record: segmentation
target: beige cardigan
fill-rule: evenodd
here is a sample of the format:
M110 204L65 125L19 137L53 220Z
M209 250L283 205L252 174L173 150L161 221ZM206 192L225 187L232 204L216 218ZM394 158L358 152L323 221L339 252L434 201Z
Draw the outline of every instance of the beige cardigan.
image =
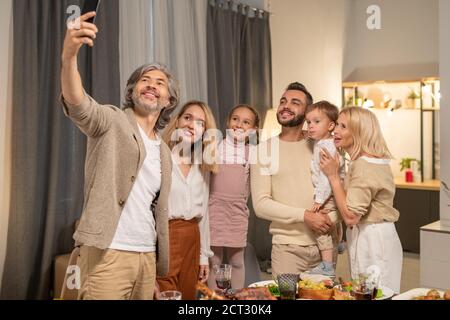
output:
M84 101L78 106L70 105L61 97L65 115L69 117L80 130L88 137L85 167L84 202L82 214L79 226L74 235L77 245L81 244L104 249L108 248L114 237L119 221L120 216L146 155L145 149L132 108L123 110L111 105L100 105L90 97L86 95ZM172 162L169 148L162 141L160 150L161 164L161 189L155 212L155 216L157 236L157 276L164 276L168 273L169 259L168 218L168 195L170 190Z
M398 210L393 207L393 204L396 188L391 168L389 164L389 160L360 157L350 163L348 172L345 179L345 185L347 194L346 199L348 208L354 213L361 216L360 223L373 223L394 222L398 221L400 214Z

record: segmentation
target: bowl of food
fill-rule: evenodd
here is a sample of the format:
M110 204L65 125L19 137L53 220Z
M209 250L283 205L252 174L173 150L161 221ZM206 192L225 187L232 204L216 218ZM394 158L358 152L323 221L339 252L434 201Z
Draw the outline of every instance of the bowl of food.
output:
M330 281L326 281L316 282L309 280L301 280L298 284L298 297L302 299L321 300L331 300L333 293L333 283Z
M351 295L352 299L359 300L383 300L391 298L395 294L392 290L386 287L381 286L377 288L367 290L367 289L361 287L358 283L358 281L344 281L340 278L340 283L334 287L335 291L335 296L339 296L341 292L341 296L346 296ZM343 300L342 298L338 300Z

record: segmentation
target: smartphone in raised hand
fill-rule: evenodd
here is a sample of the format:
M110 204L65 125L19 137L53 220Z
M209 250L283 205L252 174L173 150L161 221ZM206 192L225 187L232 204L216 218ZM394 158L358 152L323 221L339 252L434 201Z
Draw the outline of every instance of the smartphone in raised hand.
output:
M85 0L81 14L82 15L86 14L86 13L94 11L98 14L98 10L101 0ZM91 23L95 23L95 20L96 16L93 17L87 20L87 22Z

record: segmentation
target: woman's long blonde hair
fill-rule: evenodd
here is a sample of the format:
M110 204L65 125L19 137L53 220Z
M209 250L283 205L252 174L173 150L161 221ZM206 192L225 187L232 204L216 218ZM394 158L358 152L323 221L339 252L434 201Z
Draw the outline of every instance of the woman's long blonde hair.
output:
M188 102L182 107L177 115L171 119L171 120L164 131L162 137L163 141L168 145L171 150L175 147L176 144L181 142L181 138L175 141L172 138L174 132L177 128L177 122L182 117L189 107L194 106L198 106L205 112L205 130L201 139L202 143L202 159L200 159L200 170L203 172L207 172L218 173L218 168L217 159L215 159L217 152L217 138L215 134L217 130L216 123L212 112L209 106L204 102L192 100ZM203 154L206 149L212 150L213 163L206 163L203 158ZM194 160L195 155L192 151L192 159Z
M349 107L342 110L340 114L347 116L348 128L352 134L354 142L352 151L350 155L351 159L355 159L365 154L378 158L388 159L392 159L393 157L388 148L384 138L377 118L371 111L358 107Z

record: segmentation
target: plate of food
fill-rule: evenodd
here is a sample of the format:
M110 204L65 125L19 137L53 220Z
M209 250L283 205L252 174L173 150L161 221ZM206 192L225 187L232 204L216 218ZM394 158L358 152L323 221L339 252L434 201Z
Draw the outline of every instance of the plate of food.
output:
M262 281L250 284L249 287L250 288L257 288L266 287L275 298L280 298L280 294L281 296L277 283L273 280L268 280L266 281ZM310 300L312 299L306 298L298 298L295 300Z
M277 283L273 280L268 280L264 281L261 281L253 283L249 285L249 288L254 288L267 287L273 296L278 298L279 296L280 298L280 294Z
M197 285L197 290L199 294L199 300L277 300L269 290L268 287L257 287L237 289L231 289L224 293L219 290L211 290L208 286L204 284L199 282Z
M414 289L413 289L398 295L392 298L392 300L450 300L450 290L445 291L429 288L416 288Z
M375 299L376 300L386 300L392 298L394 295L395 294L393 290L387 287L383 286L380 286L382 287L378 289L377 295Z
M347 296L349 294L357 300L386 300L392 298L395 294L393 290L389 288L384 286L380 286L376 291L368 294L367 295L359 294L353 290L353 282L341 282L341 284L334 287L335 291L335 297L340 297L339 291L343 296Z
M266 281L261 281L250 284L248 287L266 287L270 285L276 285L276 282L273 280L264 280Z
M303 280L307 280L319 283L323 281L332 281L334 280L330 277L318 274L313 274L305 272L304 272L300 274L300 279Z

